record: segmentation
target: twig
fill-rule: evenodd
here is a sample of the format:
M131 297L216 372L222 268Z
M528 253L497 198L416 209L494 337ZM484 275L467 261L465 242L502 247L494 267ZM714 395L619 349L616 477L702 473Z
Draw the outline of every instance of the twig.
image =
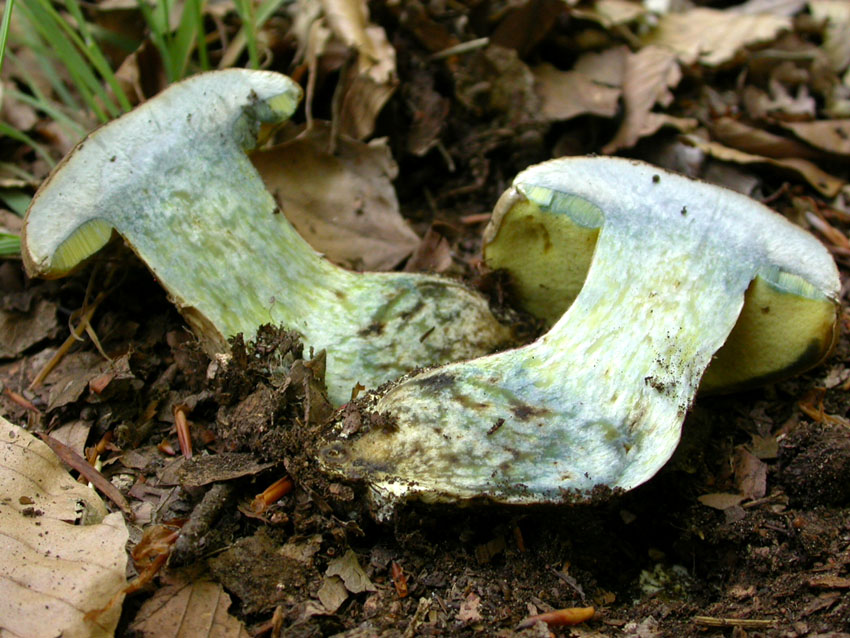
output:
M489 45L489 37L483 37L458 44L439 51L429 56L429 61L433 61L442 59L456 55L467 53L485 47Z
M115 486L73 449L50 436L45 434L39 434L40 437L60 459L84 476L93 486L122 510L132 521L135 517L125 497Z
M698 625L709 627L729 627L752 628L770 628L777 624L777 620L767 619L747 619L725 618L720 618L704 616L695 616L692 621Z

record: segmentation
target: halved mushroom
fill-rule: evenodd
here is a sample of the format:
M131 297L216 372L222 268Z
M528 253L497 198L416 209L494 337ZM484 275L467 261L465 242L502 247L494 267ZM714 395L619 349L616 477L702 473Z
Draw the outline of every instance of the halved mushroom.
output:
M590 266L576 299L546 335L526 347L435 369L406 379L378 398L371 409L382 417L363 421L375 424L348 438L340 425L332 431L320 457L327 471L367 481L381 517L400 499L461 500L482 497L504 503L559 502L586 498L596 486L630 489L651 478L670 457L679 439L682 424L707 366L735 328L745 302L766 289L771 307L797 308L816 329L807 337L820 354L832 342L839 287L836 265L818 240L762 205L734 192L665 172L646 164L614 158L572 158L550 161L522 172L498 205L505 210L552 212L551 219L563 220L563 235L596 234Z
M93 132L69 154L39 189L28 211L22 238L23 260L30 275L61 277L105 244L116 230L155 274L210 353L225 351L227 338L240 332L250 339L261 324L270 323L298 331L308 347L327 350L327 385L332 402L345 402L357 382L371 388L412 369L486 354L508 339L508 330L494 319L485 300L457 282L438 277L400 273L359 274L343 270L320 257L286 221L244 151L254 148L261 123L279 123L293 114L301 95L300 87L285 76L270 72L235 69L201 74L174 85L131 112Z
M744 306L733 330L713 359L700 382L700 392L729 392L765 384L793 376L815 366L824 359L837 339L836 304L822 295L808 293L803 283L779 275L779 271L764 271L754 278L747 291ZM580 205L542 206L510 189L501 198L484 233L483 254L488 267L508 272L519 304L526 311L552 325L562 316L579 294L590 267L599 232L599 226L591 213L583 213ZM736 211L730 207L728 211L718 211L724 223L737 224ZM659 181L672 175L655 167L653 177ZM693 204L682 207L680 214L686 217ZM649 195L658 197L662 190L654 189ZM659 197L656 206L667 205Z

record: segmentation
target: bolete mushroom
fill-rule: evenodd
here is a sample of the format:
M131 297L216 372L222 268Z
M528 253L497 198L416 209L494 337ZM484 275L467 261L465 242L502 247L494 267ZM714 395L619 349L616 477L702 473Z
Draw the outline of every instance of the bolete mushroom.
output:
M211 354L226 350L226 339L241 332L249 339L263 323L281 325L301 333L306 346L327 351L327 385L332 402L346 402L357 382L371 388L412 369L486 354L508 339L508 330L494 319L485 300L458 282L439 277L402 273L352 273L325 261L303 240L280 212L245 152L255 146L261 123L279 123L293 114L302 93L291 79L273 72L233 69L197 75L174 85L127 114L91 133L71 152L41 186L28 211L22 237L23 260L29 274L52 278L63 276L104 245L116 231L150 268Z
M573 304L543 337L528 346L410 376L373 401L372 411L380 416L362 420L371 425L350 436L341 424L332 429L319 458L328 471L368 482L380 517L398 500L416 498L432 501L483 498L505 503L545 503L586 498L596 486L630 489L650 479L670 457L704 372L735 326L755 279L766 291L770 312L799 313L818 360L833 342L839 285L836 266L826 249L812 236L765 207L737 193L666 172L643 163L613 158L569 158L547 162L520 173L499 204L500 209L536 214L538 210L564 222L563 235L593 231L592 261ZM557 248L542 241L542 250Z
M542 206L510 189L501 198L484 233L483 254L488 267L508 272L518 305L551 327L572 304L582 287L592 260L600 229L591 212L589 219L582 211L581 205L571 207L564 199L560 205ZM723 392L736 391L787 378L815 366L824 359L837 339L836 303L822 295L794 294L794 283L773 281L773 273L765 272L755 277L747 290L745 302L734 328L712 360L700 383L700 392ZM721 201L718 223L738 224L734 206ZM652 168L654 183L676 176L657 168ZM664 197L662 189L652 189L647 197ZM680 212L684 217L695 208L685 204ZM597 158L595 162L605 164L609 159ZM660 199L656 199L658 205L667 205Z

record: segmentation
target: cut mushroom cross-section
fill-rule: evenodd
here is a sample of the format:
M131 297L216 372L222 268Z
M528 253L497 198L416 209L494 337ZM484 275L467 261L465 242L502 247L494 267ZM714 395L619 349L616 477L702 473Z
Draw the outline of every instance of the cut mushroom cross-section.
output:
M403 273L352 273L325 261L299 236L280 211L244 151L254 147L261 124L281 122L294 113L302 90L289 78L272 72L233 69L197 75L174 85L131 112L91 133L68 155L37 192L27 215L22 242L23 259L29 273L50 278L64 275L105 244L116 230L157 277L210 353L225 351L227 338L242 332L249 339L263 323L277 324L300 333L308 347L327 350L327 381L330 399L337 404L347 401L355 384L374 387L412 369L487 354L508 340L508 331L492 317L486 301L457 282L438 277Z
M678 442L683 421L705 370L738 321L748 288L756 277L777 295L820 309L823 320L811 338L813 342L832 341L838 294L837 270L831 256L816 239L767 208L737 193L668 173L642 163L613 158L573 158L549 161L522 172L499 206L531 206L567 217L574 226L599 230L586 280L571 306L546 335L526 347L436 369L407 378L378 399L371 409L383 417L348 439L339 426L330 433L320 461L330 472L367 481L381 516L398 500L417 498L430 501L484 498L507 503L559 502L588 496L596 486L630 489L646 481L668 460Z

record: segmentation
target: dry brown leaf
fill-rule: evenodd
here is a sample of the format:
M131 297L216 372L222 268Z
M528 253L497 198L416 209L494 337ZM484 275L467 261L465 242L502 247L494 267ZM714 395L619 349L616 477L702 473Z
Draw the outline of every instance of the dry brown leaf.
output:
M322 584L317 593L317 597L327 611L327 613L335 613L343 603L348 599L349 593L343 581L339 576L334 575L325 577Z
M705 506L720 510L724 510L738 505L747 498L742 494L722 493L710 493L698 497L698 501Z
M815 118L817 107L815 99L810 95L808 87L804 84L798 85L794 94L781 82L774 77L769 80L769 96L765 95L762 99L761 110L777 119L809 120Z
M850 120L844 119L840 120L825 120L806 122L785 122L780 125L791 131L798 137L811 145L829 152L842 155L850 155Z
M202 580L166 586L157 590L153 597L143 604L130 628L145 638L175 638L179 637L206 638L249 638L249 634L242 623L227 613L231 603L230 596L225 592L220 584Z
M744 448L737 448L734 457L733 465L736 486L742 495L750 499L759 499L765 496L766 492L767 465L762 461Z
M72 449L81 456L85 456L85 444L88 438L91 428L92 423L82 420L75 420L57 428L51 432L51 436Z
M357 61L341 77L337 90L341 92L340 131L356 139L364 139L373 133L376 118L397 87L395 50L389 42L384 29L369 22L366 0L321 0L325 18L335 36L347 46L357 51Z
M456 617L457 621L461 623L469 623L481 621L482 617L479 608L480 608L481 600L479 596L473 592L470 592L461 603L460 608Z
M347 46L354 48L372 60L378 60L378 53L367 33L369 25L368 6L361 0L321 0L321 5L325 16L331 28L338 38Z
M656 28L642 38L643 45L658 45L673 51L684 64L699 62L707 66L717 66L733 58L743 46L771 41L781 32L791 28L791 20L786 17L768 14L742 14L705 8L696 8L682 13L670 13L660 17Z
M379 52L380 56L376 61L362 55L358 56L357 62L341 79L341 86L337 88L343 95L339 118L340 131L356 139L365 139L373 133L378 115L395 91L399 83L396 74L395 52L382 27L368 27L367 32L373 43L373 48Z
M428 230L420 243L414 251L404 268L405 272L424 272L441 273L446 271L452 266L453 262L450 243L447 238L432 225Z
M33 638L62 636L66 638L112 636L120 614L125 578L127 530L121 513L109 514L104 504L93 490L73 480L47 446L24 430L0 417L0 493L4 497L0 504L0 526L3 536L3 559L0 563L0 615L3 630L11 636ZM85 620L86 614L105 608L114 599L118 603L91 620Z
M646 15L648 11L642 4L628 0L597 0L590 9L579 9L572 12L574 16L595 21L606 28L610 28L631 23Z
M326 577L339 576L344 584L346 589L352 593L360 593L366 591L376 591L377 589L359 564L357 556L354 551L348 549L344 555L335 559L330 562L326 571Z
M613 139L603 147L603 153L612 153L620 149L633 146L640 138L650 135L666 124L689 126L692 122L675 118L666 114L652 112L654 105L668 106L674 97L669 89L676 86L682 77L675 54L661 47L649 46L627 57L623 88L623 97L625 104L625 117Z
M627 46L610 47L602 52L588 52L579 57L572 70L581 73L596 83L618 88L622 86L623 80L625 75L627 59L630 53Z
M710 127L712 138L721 143L739 150L776 159L787 158L794 158L811 159L822 158L823 154L795 140L771 133L762 129L751 126L729 117L723 117L712 122Z
M751 154L728 147L716 142L706 142L693 135L683 136L683 140L715 158L721 160L741 164L764 164L776 167L786 172L790 172L804 179L813 187L827 197L835 197L846 182L825 172L812 163L806 160L793 158L781 159L773 159L758 155Z
M730 8L728 11L741 14L769 14L781 16L792 17L801 11L806 5L809 0L749 0L742 4Z
M53 302L46 300L41 300L28 312L24 313L20 312L0 310L0 358L6 358L17 357L26 349L51 335L58 326L56 317L57 305Z
M561 71L547 62L533 69L536 90L541 100L542 113L545 118L552 121L567 120L582 114L591 114L610 118L615 116L618 110L618 102L621 91L617 88L598 84L580 72L576 71Z
M823 41L822 48L830 61L830 65L835 73L841 73L850 66L850 3L845 0L809 0L809 9L812 16L817 20L825 21Z
M412 252L420 241L399 214L397 198L391 180L397 175L397 168L385 143L377 140L367 144L344 138L338 139L336 153L329 154L330 127L314 121L314 127L297 138L275 147L252 154L252 160L284 213L304 238L317 250L333 261L348 267L369 270L386 270L392 268Z

